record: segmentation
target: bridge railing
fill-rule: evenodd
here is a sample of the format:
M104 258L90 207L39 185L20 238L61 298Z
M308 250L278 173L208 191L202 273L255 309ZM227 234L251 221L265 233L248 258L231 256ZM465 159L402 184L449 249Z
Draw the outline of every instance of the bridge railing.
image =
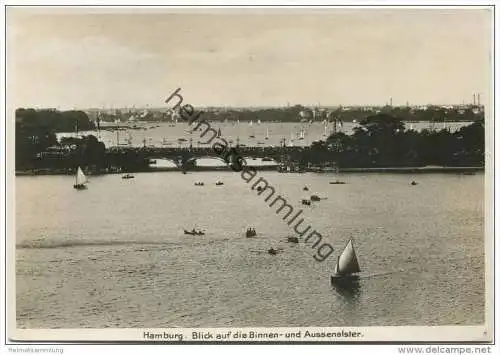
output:
M181 147L177 148L173 147L111 147L106 150L112 153L122 153L133 152L137 153L144 152L156 152L166 154L173 153L171 154L180 153L201 153L205 154L214 152L214 149L211 147ZM301 152L306 150L310 147L273 147L269 146L265 147L250 147L246 146L244 147L233 147L238 153L242 154L256 152L268 152L272 153L279 152Z

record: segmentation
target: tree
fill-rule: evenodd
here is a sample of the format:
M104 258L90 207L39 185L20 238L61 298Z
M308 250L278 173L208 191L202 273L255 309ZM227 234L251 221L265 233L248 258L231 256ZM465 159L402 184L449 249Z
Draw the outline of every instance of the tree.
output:
M404 145L404 124L400 119L388 114L384 113L370 116L360 121L360 126L354 129L354 136L360 153L366 155L364 159L365 164L369 163L376 166L391 166L400 165L405 153L402 149Z
M359 122L360 126L353 129L356 132L360 130L365 132L371 136L375 136L380 135L388 137L391 136L395 136L399 132L404 131L405 127L404 123L400 119L388 114L379 114L375 115L369 116Z

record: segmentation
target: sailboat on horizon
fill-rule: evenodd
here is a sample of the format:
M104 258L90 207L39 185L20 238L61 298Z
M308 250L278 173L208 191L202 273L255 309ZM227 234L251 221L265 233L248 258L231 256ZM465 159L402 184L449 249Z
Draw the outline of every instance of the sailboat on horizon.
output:
M361 272L355 251L353 246L352 239L350 239L341 255L338 257L337 262L335 266L334 275L331 276L331 280L332 284L341 285L358 280L360 276L356 274Z
M78 190L82 190L87 189L86 183L88 182L86 175L85 175L80 167L78 167L75 179L76 179L75 183L73 187Z
M265 140L268 140L269 138L269 130L270 129L266 128L266 133Z

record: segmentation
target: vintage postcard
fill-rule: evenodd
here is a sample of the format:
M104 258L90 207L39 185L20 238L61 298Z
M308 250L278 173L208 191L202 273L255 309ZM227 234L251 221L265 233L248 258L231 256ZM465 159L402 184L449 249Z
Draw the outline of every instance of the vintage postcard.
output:
M6 7L7 187L7 234L6 238L8 335L10 341L214 342L333 343L396 342L489 342L493 341L493 7L462 7L194 8Z

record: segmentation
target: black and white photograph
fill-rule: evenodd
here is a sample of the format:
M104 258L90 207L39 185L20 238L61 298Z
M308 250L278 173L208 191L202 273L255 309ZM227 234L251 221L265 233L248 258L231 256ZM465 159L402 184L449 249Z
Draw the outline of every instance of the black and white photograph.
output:
M249 8L233 7L10 7L5 8L7 182L7 296L8 336L14 341L49 341L228 342L369 342L493 341L493 54L493 7L333 7Z

